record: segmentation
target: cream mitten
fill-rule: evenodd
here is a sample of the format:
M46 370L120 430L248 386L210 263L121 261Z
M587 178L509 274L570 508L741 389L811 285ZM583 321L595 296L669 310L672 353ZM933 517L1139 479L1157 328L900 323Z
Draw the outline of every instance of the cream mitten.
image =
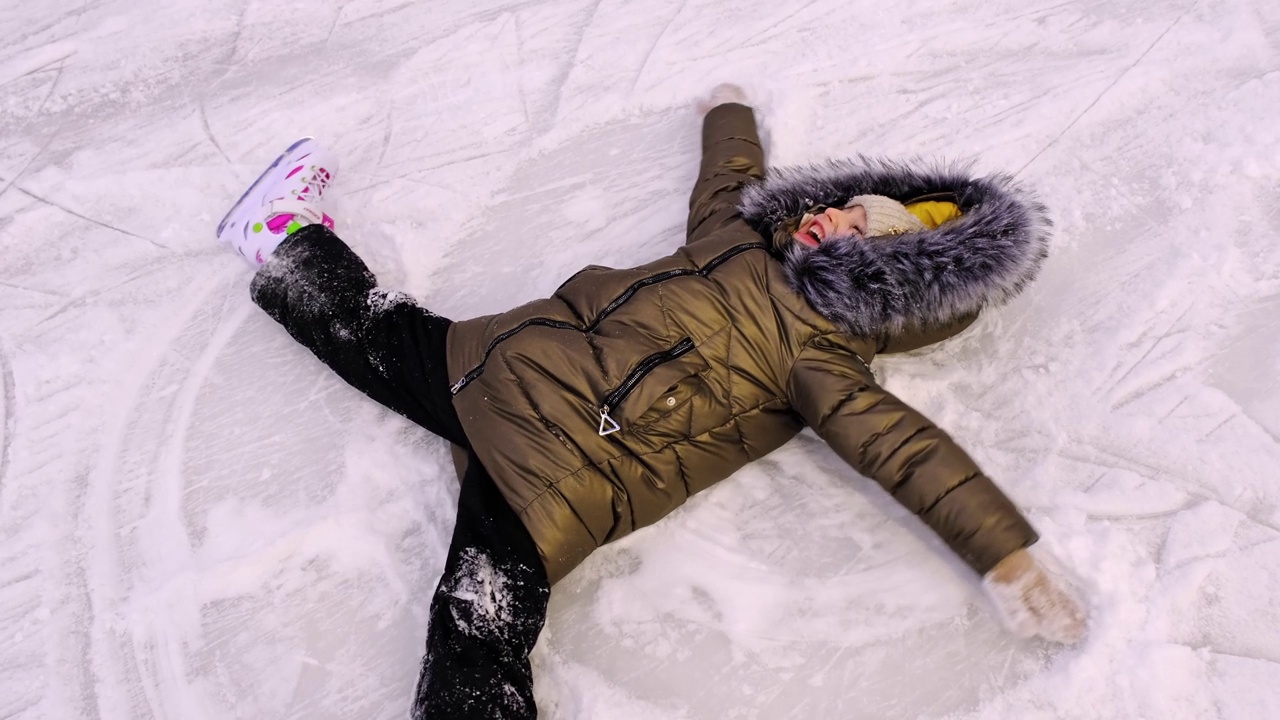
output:
M984 576L982 584L1006 628L1018 636L1027 637L1038 635L1050 641L1073 645L1084 637L1087 626L1087 616L1079 600L1061 575L1052 572L1026 549L1020 549L1006 557Z
M708 95L698 100L697 107L700 114L704 116L717 106L729 103L736 103L744 105L749 105L746 91L740 85L725 83L715 87Z

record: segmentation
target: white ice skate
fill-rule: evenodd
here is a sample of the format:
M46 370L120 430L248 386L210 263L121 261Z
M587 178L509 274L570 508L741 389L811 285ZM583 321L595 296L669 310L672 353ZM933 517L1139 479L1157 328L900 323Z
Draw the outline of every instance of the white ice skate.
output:
M279 244L290 235L306 225L320 223L333 230L335 221L324 211L323 197L337 170L337 162L309 136L294 142L266 169L233 206L216 228L220 240L227 242L248 261L256 267L265 263Z

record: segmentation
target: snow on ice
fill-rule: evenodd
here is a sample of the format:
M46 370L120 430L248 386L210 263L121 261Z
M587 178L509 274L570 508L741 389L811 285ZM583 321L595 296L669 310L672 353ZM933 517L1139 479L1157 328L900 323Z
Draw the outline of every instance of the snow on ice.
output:
M242 189L292 139L312 133L340 155L338 227L389 288L403 289L443 316L471 317L544 295L586 263L626 267L678 247L698 158L697 98L719 81L740 81L753 94L774 165L859 153L977 158L982 170L1007 169L1040 191L1057 221L1055 247L1038 284L945 346L876 364L884 382L958 437L1026 510L1091 603L1092 634L1077 648L1020 640L1000 629L976 579L903 511L808 434L693 501L656 527L598 553L554 590L547 627L533 656L541 715L550 719L1280 718L1280 11L1268 0L808 2L672 0L194 2L8 2L0 20L0 500L0 718L404 718L416 679L430 598L449 539L457 488L444 444L345 387L248 301L249 268L213 240L213 225Z

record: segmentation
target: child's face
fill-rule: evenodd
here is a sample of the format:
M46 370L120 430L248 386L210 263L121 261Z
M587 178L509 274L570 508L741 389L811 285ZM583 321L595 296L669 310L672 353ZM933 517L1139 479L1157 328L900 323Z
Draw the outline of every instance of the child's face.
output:
M818 214L807 214L802 218L799 230L792 235L795 241L809 247L817 247L829 237L851 234L859 238L865 237L868 227L866 210L861 204L846 208L827 208Z

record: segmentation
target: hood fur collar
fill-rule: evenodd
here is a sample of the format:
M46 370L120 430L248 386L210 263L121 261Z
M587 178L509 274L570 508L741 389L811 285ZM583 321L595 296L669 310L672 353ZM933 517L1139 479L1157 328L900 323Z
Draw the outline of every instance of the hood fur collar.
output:
M821 314L857 336L877 337L911 328L939 326L986 307L1002 304L1018 294L1036 275L1047 254L1051 223L1044 205L1005 174L974 178L968 165L919 165L861 157L851 160L770 171L765 181L744 188L741 208L744 218L767 238L774 238L774 250L782 253L789 283ZM818 205L841 206L851 197L863 194L885 195L904 203L939 193L958 205L964 215L930 230L868 240L832 237L813 250L790 241L789 226L806 211Z

